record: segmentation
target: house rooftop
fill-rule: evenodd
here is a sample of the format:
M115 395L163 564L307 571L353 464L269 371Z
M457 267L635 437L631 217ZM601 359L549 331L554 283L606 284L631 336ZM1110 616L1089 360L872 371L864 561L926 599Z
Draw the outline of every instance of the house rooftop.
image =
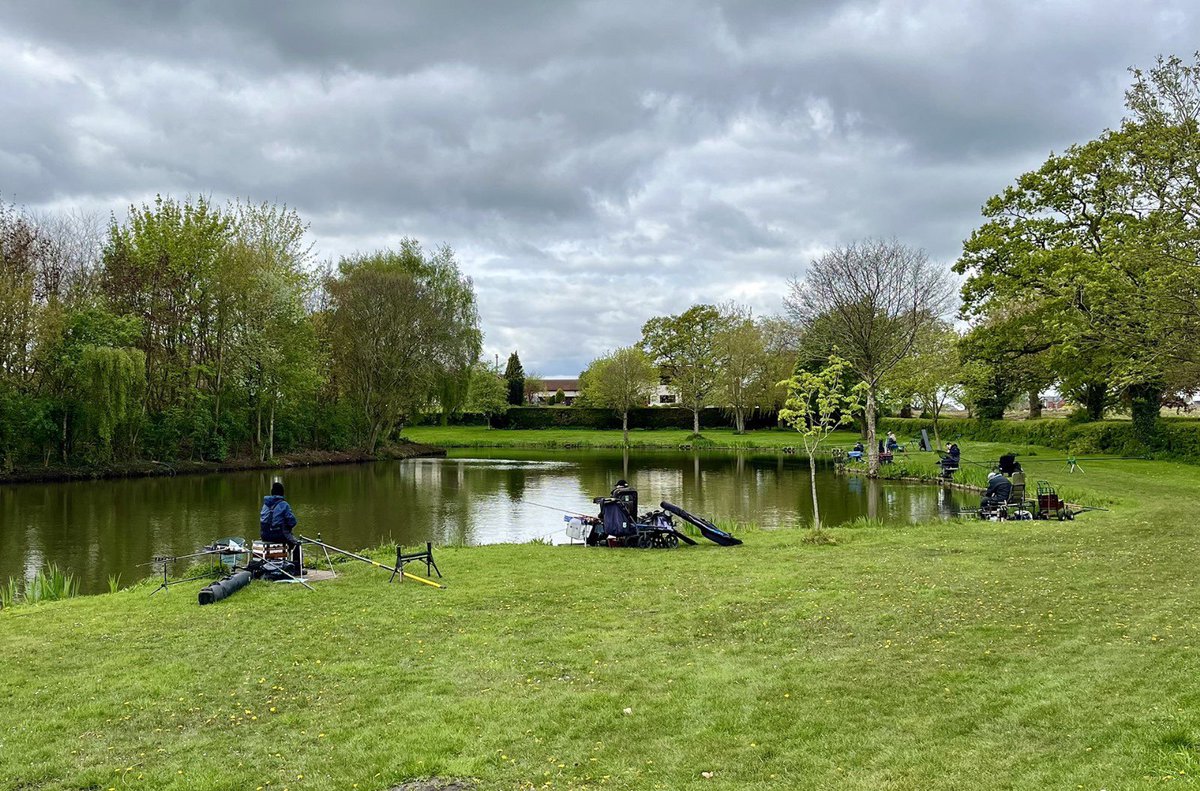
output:
M543 391L555 392L559 389L566 391L579 391L579 379L559 378L547 378L542 380L543 384Z

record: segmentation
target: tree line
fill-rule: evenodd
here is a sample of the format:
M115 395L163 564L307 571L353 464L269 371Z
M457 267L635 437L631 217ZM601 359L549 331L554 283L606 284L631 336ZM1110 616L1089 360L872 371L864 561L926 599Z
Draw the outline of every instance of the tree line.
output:
M914 406L936 422L948 405L961 404L975 417L995 421L1021 399L1027 399L1030 417L1040 417L1041 395L1052 387L1077 406L1075 420L1099 420L1110 410L1130 413L1138 441L1152 448L1158 435L1161 407L1200 393L1200 127L1200 57L1192 63L1161 57L1151 70L1132 70L1133 82L1126 94L1127 115L1120 127L1052 156L983 206L984 223L967 240L953 270L964 277L958 310L963 333L950 321L954 297L951 277L921 252L893 240L866 240L836 247L812 263L802 279L791 281L782 316L748 321L741 309L698 305L678 315L654 318L644 326L641 342L594 360L584 375L585 395L592 403L622 410L642 403L657 376L667 378L693 413L707 405L729 408L738 431L746 404L784 408L790 422L818 423L816 402L853 404L875 465L875 416L882 411L905 414ZM838 381L841 399L820 393L817 381ZM804 378L832 368L839 376ZM790 377L780 373L790 359Z
M393 438L409 417L434 405L450 409L463 405L482 342L474 290L449 248L426 251L413 239L404 239L396 248L346 256L335 262L314 262L305 222L288 207L238 201L220 207L204 197L177 200L161 196L105 223L83 216L43 217L11 205L0 205L0 462L7 470L24 463L102 464L130 460L221 460L234 455L265 459L285 450L362 448L370 453Z
M986 410L993 417L1019 392L1034 392L1054 383L1070 398L1086 407L1086 418L1097 419L1112 405L1130 410L1139 437L1154 439L1164 396L1200 390L1200 366L1195 343L1200 323L1200 58L1190 65L1175 57L1161 59L1148 71L1132 69L1133 83L1126 93L1126 116L1119 128L1050 156L1039 169L1019 176L1015 184L989 200L982 210L986 221L968 239L955 271L967 276L963 292L963 315L975 325L964 341L965 355L982 366L976 387L987 393Z
M582 404L612 408L621 413L628 441L627 416L630 409L645 405L660 382L667 383L680 404L693 412L693 432L699 434L699 415L705 407L718 406L729 412L736 433L744 433L746 417L755 410L779 412L785 422L790 414L812 424L815 412L796 401L801 376L834 365L848 367L854 375L836 378L847 389L860 388L864 396L852 412L873 447L876 421L882 410L916 401L935 418L957 394L962 367L958 362L957 332L941 317L949 310L952 288L947 272L929 261L925 254L894 241L869 241L835 248L810 264L805 279L792 282L783 315L755 318L748 308L735 304L693 306L677 315L655 317L644 323L640 342L594 359L581 377Z
M704 407L722 406L739 432L754 409L780 411L811 429L818 403L845 405L864 432L874 467L876 417L917 408L936 422L948 404L963 404L976 418L998 419L1021 397L1037 417L1042 393L1053 387L1078 406L1077 419L1096 420L1112 409L1130 412L1139 441L1154 445L1163 401L1200 390L1200 118L1200 55L1193 64L1167 57L1147 71L1134 70L1123 124L1086 143L1070 146L990 200L953 269L964 277L958 310L964 333L952 323L953 279L921 251L892 240L865 240L831 248L789 285L780 316L755 317L745 306L703 304L645 322L638 342L600 356L582 373L582 403L622 413L646 404L663 381L692 416L696 434ZM316 263L303 221L286 206L160 197L104 224L79 215L43 217L0 203L0 463L102 463L139 458L220 460L232 455L268 458L280 450L361 448L373 452L420 412L500 414L542 386L513 353L504 368L479 360L482 343L475 291L448 247L427 251L411 238L392 248ZM822 381L844 389L839 398L819 392Z

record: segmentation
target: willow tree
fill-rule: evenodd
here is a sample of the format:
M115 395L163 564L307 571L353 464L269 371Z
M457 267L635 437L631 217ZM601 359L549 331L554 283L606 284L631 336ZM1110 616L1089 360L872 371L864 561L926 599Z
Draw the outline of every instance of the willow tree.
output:
M334 369L343 394L355 405L362 423L364 447L371 453L409 418L435 401L442 382L450 372L479 358L482 337L478 325L473 286L469 278L462 275L448 247L427 256L416 241L406 238L398 249L341 259L337 273L327 285L331 305L330 324Z
M83 349L76 371L83 403L85 420L95 437L100 458L104 460L112 459L119 430L126 429L126 449L131 451L133 435L131 428L140 412L140 404L145 382L145 355L139 349L89 346Z
M877 475L879 462L876 438L876 410L884 378L911 353L917 340L950 306L952 286L948 273L931 263L924 252L893 241L869 240L835 248L813 261L803 279L792 281L786 303L789 312L818 346L842 356L866 386L863 406L870 475Z

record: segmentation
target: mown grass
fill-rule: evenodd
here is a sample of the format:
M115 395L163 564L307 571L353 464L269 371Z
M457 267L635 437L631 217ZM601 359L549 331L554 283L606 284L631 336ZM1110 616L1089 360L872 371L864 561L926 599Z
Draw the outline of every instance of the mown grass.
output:
M1137 788L1192 781L1200 755L1200 707L1195 683L1200 609L1195 561L1200 551L1193 510L1200 469L1160 462L1104 462L1071 479L1079 497L1110 500L1115 510L1064 523L948 522L904 528L864 523L827 530L838 544L806 544L803 530L749 531L746 545L731 550L708 544L666 552L513 545L438 550L449 589L386 583L386 575L362 564L339 564L340 577L309 592L296 586L256 583L225 602L200 609L186 585L149 599L147 584L118 593L22 607L0 613L0 789L383 789L418 776L474 777L481 788L784 789Z

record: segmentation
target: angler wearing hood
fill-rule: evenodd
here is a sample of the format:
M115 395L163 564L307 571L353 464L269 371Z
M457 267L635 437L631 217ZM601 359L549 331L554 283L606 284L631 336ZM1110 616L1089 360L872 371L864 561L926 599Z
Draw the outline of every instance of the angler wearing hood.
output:
M1012 483L1000 471L994 471L988 475L988 486L980 501L981 508L993 505L999 505L1007 502L1012 494Z
M284 486L278 481L272 484L271 494L264 497L260 515L260 536L263 541L287 544L293 551L293 560L299 564L299 553L300 541L292 534L292 530L297 524L297 520L289 504L284 498Z

